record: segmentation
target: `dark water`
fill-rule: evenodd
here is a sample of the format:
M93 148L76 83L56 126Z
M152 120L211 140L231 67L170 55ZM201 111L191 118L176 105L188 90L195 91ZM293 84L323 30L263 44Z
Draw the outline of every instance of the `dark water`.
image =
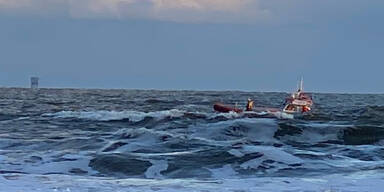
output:
M296 119L258 118L243 117L235 114L218 114L213 111L212 104L218 101L243 105L248 97L252 97L258 107L281 107L287 93L215 92L177 91L100 90L42 89L38 90L2 88L0 92L0 173L86 175L99 177L132 178L210 178L296 176L323 175L333 173L351 173L366 170L378 170L384 168L384 95L322 94L313 94L315 104L313 114Z

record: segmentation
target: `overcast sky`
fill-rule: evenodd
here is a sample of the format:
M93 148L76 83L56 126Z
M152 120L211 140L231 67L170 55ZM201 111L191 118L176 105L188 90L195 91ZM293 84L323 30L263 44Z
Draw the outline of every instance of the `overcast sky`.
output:
M291 91L295 89L298 80L304 76L306 90L318 92L365 92L384 93L384 21L384 0L379 0L0 0L0 86L29 86L29 76L39 76L41 87L114 88L166 89L229 90L264 91Z

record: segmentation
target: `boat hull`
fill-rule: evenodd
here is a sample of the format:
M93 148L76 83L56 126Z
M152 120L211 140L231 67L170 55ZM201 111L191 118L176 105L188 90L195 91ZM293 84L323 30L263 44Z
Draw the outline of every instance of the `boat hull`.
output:
M213 107L215 111L223 113L231 113L229 112L241 113L244 111L240 109L238 109L238 108L227 105L220 103L215 103Z

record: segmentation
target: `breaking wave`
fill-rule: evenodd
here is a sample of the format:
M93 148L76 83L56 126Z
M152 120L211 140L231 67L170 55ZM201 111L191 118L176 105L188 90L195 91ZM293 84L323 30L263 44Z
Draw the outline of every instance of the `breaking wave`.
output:
M198 119L202 119L222 121L233 119L245 118L250 116L254 118L265 116L265 113L259 113L261 114L254 113L253 115L245 114L241 114L233 112L227 113L217 113L199 112L195 111L193 112L189 112L184 110L174 109L169 110L157 111L150 112L134 111L107 111L103 110L97 111L64 111L53 113L47 113L40 115L43 117L51 117L57 119L76 119L96 121L124 121L137 122L145 120L147 118L151 118L158 121L168 118L175 118ZM273 113L268 116L269 118L288 119L294 118L288 114L278 113Z
M101 121L109 121L128 120L134 122L143 121L146 117L150 117L159 120L169 117L174 118L182 117L186 112L175 109L170 110L151 112L129 111L79 111L81 112L73 111L63 111L55 113L47 113L42 115L43 117L64 118L72 118L88 120Z
M254 98L256 105L261 108L270 107L279 108L286 95L282 93L212 92L195 92L105 90L47 90L43 89L33 93L33 100L27 90L0 91L0 97L6 99L0 115L0 178L12 180L13 174L78 177L107 178L119 179L124 178L151 178L160 179L177 178L180 182L182 178L193 179L238 179L243 180L259 178L273 179L280 176L295 179L317 175L321 178L333 173L347 175L369 170L380 171L384 168L384 102L384 97L379 95L316 95L314 110L311 115L297 118L292 118L282 113L250 113L246 114L228 113L215 113L211 105L217 101L225 103L235 103L245 101L249 97Z

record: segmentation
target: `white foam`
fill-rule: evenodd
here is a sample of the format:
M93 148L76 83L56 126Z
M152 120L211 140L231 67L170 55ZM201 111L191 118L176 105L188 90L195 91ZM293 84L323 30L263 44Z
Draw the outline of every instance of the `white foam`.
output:
M236 149L232 149L227 152L234 156L240 158L244 156L244 154L238 150Z
M267 158L263 156L262 157L250 160L241 164L240 167L244 169L256 169L261 165L263 161L267 160Z
M9 156L2 156L4 157L1 161L1 155L0 158L0 169L6 170L15 171L25 172L31 174L40 174L55 173L72 174L69 172L73 169L80 169L87 172L87 174L93 174L98 173L92 169L88 166L90 161L93 158L86 153L72 154L62 151L55 151L49 152L45 152L36 152L27 154L23 153L19 153L9 154Z
M49 162L44 162L38 165L33 165L25 166L23 167L23 171L30 173L37 174L43 174L52 172L59 173L63 173L67 174L69 173L71 169L77 168L82 170L87 171L88 174L91 174L98 173L92 169L88 166L90 161L90 157L82 157L82 158L72 161Z
M312 123L303 124L299 124L297 125L301 125L306 127L321 128L343 128L354 127L354 125L350 124L339 124L343 122L327 123L318 123L310 122Z
M0 192L18 191L67 192L80 192L93 191L98 192L109 191L132 192L193 192L197 191L216 192L251 191L272 191L276 192L291 191L317 191L321 192L336 191L343 191L347 192L360 191L381 192L384 187L384 173L376 171L361 171L363 172L352 173L347 175L343 174L339 174L310 177L262 177L242 179L237 178L229 179L198 180L192 179L131 179L118 179L102 177L79 176L61 175L41 175L29 174L27 175L13 174L2 175L7 177L0 177Z
M215 113L209 117L211 118L211 119L219 117L224 117L228 119L233 119L241 117L241 114L231 111L227 113Z
M127 143L126 145L122 146L115 150L113 151L116 152L120 152L122 153L127 152L131 152L135 151L139 149L156 149L160 150L164 149L159 146L164 144L164 140L161 139L163 136L172 138L176 140L179 139L185 139L185 136L181 134L173 133L165 131L161 131L152 129L148 129L143 127L144 128L131 128L121 129L114 134L118 136L129 135L129 138L125 138L121 140L111 141L106 145L106 147L101 150L102 152L106 148L112 145L113 143L121 141ZM128 140L129 142L126 141ZM162 151L165 152L167 151Z
M286 152L281 148L278 148L270 146L253 146L245 145L247 146L243 146L242 152L248 154L257 152L263 154L263 158L269 159L274 161L283 163L288 164L299 164L304 162L303 160L298 157L297 157Z
M150 112L130 111L73 111L63 111L55 113L48 113L41 115L43 116L47 116L57 118L74 118L91 120L102 121L120 120L124 119L128 119L133 122L137 122L142 120L146 117L152 117L158 120L163 119L167 117L179 117L183 116L185 112L175 109L170 110Z
M294 119L294 115L293 114L289 114L284 112L277 111L279 112L269 112L277 118L280 119Z
M150 160L150 163L152 163L152 166L148 168L146 172L145 173L146 178L157 178L155 179L163 178L163 174L162 176L161 171L164 171L168 169L168 165L167 161L163 160Z
M173 152L157 153L138 153L136 152L130 153L131 155L143 157L147 158L163 156L179 156L192 154L203 150L204 149L196 149L198 150L184 151Z
M217 179L226 178L237 178L238 173L234 170L230 164L227 164L220 168L212 169L208 169L211 171L212 175L212 177Z

